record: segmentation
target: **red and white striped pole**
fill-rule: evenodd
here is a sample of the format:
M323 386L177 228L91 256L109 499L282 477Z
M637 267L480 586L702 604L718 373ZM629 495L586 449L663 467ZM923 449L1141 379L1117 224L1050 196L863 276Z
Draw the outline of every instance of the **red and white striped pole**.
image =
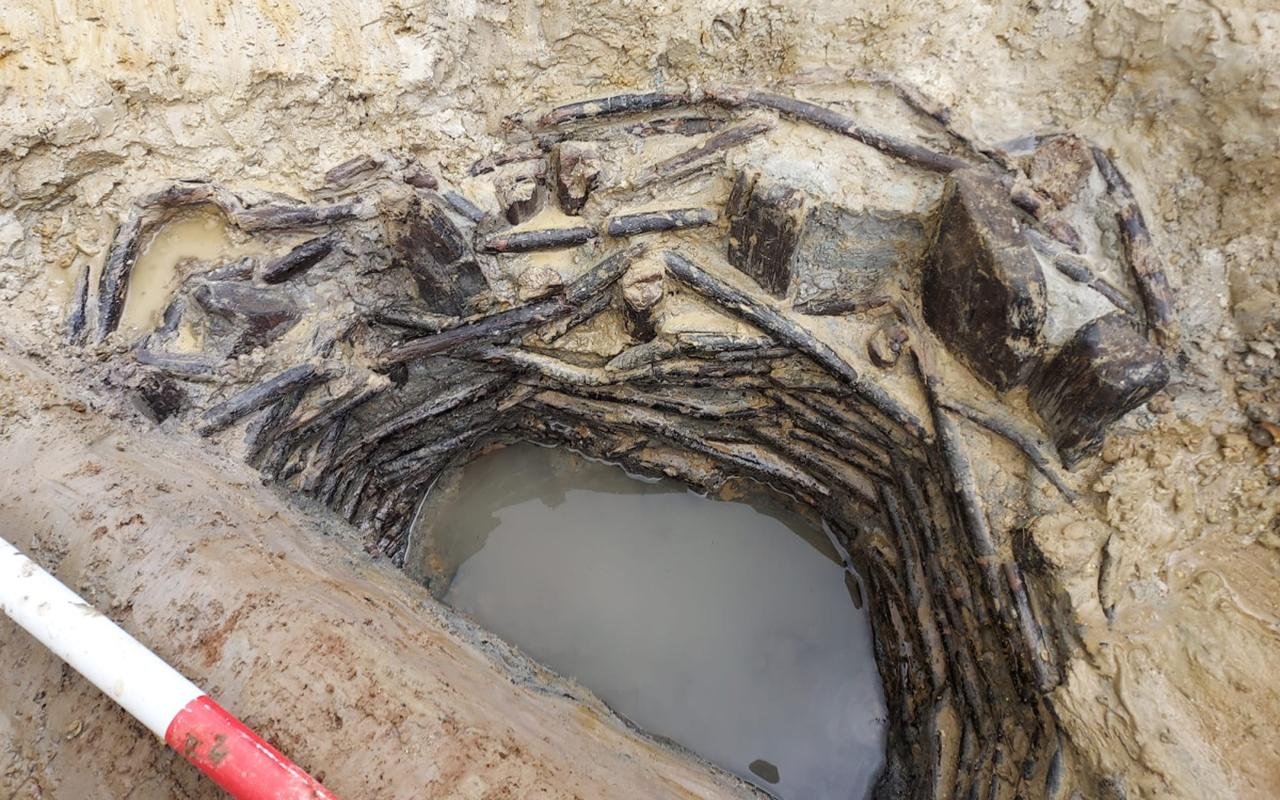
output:
M71 666L237 800L337 800L331 792L203 693L200 689L6 541L0 537L0 610Z

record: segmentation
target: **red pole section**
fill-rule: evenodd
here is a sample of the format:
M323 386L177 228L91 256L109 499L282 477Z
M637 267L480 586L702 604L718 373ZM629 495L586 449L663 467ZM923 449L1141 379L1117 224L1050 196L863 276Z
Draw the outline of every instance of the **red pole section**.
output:
M332 793L206 695L200 689L6 541L0 537L0 606L3 612L90 681L237 800L338 800Z

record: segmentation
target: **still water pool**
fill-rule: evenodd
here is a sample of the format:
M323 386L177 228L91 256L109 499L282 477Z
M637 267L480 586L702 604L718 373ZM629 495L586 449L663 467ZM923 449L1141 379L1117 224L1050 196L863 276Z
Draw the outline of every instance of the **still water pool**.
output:
M762 495L751 502L707 500L677 482L641 480L612 465L591 461L570 452L521 444L482 456L432 491L419 515L408 567L447 603L549 667L581 683L640 728L672 740L786 800L862 799L882 763L885 710L866 614L855 606L845 568L824 532Z

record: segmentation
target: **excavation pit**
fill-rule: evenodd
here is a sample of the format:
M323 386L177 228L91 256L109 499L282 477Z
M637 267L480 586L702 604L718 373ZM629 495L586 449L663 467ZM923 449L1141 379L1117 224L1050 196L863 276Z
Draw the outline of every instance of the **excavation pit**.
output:
M117 359L111 379L156 421L176 417L246 458L269 482L332 511L359 531L367 551L405 568L463 609L468 566L479 567L489 548L417 550L413 533L424 495L484 452L516 441L558 447L722 499L781 497L793 512L824 523L837 550L861 578L885 708L884 757L870 792L876 799L1058 797L1072 752L1059 733L1052 698L1070 640L1030 531L1038 517L1080 502L1080 490L1066 470L1097 451L1108 426L1158 391L1169 377L1163 354L1178 339L1162 272L1132 191L1106 153L1067 133L1036 141L1087 178L1045 194L1015 158L957 146L952 154L867 130L834 109L753 89L712 93L641 93L570 105L512 123L527 136L451 183L397 154L358 157L329 171L309 203L202 182L178 183L139 199L116 233L91 302L85 281L76 293L67 333ZM220 215L245 258L192 271L173 296L163 325L140 338L120 321L141 242L177 214L195 208ZM625 698L611 700L627 716L786 796L786 781L806 773L781 756L737 751L723 756L627 709ZM833 138L830 155L861 180L850 189L785 155L797 132ZM876 149L874 168L842 148ZM904 169L901 183L866 178ZM509 637L538 656L538 640ZM855 793L864 778L844 778Z

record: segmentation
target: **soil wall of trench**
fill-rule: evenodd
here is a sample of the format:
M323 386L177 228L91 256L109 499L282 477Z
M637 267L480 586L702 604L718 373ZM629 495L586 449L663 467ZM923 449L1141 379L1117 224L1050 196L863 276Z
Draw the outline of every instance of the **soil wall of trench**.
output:
M271 495L244 466L199 454L197 440L150 433L139 419L99 419L109 408L81 396L85 370L60 342L67 296L83 265L101 261L128 203L157 182L192 176L301 195L330 168L361 152L398 151L440 174L456 174L497 149L507 115L616 91L738 83L829 96L887 75L948 105L955 128L987 143L1060 130L1079 132L1123 159L1165 261L1184 335L1168 389L1113 430L1100 454L1075 469L1090 502L1040 517L1029 534L1047 562L1040 590L1062 602L1072 642L1052 704L1078 767L1100 797L1272 797L1280 795L1280 750L1272 733L1280 708L1280 536L1277 489L1280 478L1280 244L1280 13L1255 4L1176 2L883 4L727 2L422 4L363 2L29 4L0 0L0 283L5 351L0 364L0 446L11 474L0 493L4 528L68 582L235 707L347 796L399 796L433 784L442 796L602 796L733 795L739 788L629 733L605 712L542 692L546 676L519 685L385 562L368 564L337 527ZM0 790L15 797L142 797L213 795L94 692L6 625L0 651L9 679L0 686ZM355 670L363 677L334 692L324 676ZM306 737L288 723L301 706L309 716ZM196 576L178 585L164 579L175 571ZM522 709L495 719L492 708Z

